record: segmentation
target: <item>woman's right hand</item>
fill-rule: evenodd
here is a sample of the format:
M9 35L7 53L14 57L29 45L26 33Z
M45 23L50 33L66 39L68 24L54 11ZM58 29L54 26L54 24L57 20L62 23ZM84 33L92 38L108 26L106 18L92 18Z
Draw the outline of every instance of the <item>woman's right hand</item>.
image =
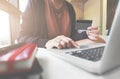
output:
M68 48L74 47L78 47L78 44L70 38L63 35L59 35L61 36L58 36L48 41L45 46L47 48L54 48L54 47L59 49Z

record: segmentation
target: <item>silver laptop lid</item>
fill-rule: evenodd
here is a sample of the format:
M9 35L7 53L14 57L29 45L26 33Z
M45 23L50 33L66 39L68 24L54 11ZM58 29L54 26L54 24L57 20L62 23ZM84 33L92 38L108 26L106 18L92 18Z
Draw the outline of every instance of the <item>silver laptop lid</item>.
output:
M120 66L120 1L119 1L116 11L112 25L110 35L108 40L107 45L106 47L101 61L102 61L101 71L106 71L117 67Z

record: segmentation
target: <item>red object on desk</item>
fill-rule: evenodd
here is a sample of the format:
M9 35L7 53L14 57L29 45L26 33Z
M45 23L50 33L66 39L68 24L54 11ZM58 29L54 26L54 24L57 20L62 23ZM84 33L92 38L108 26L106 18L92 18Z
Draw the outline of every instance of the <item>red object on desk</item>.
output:
M23 71L27 71L27 70L31 69L35 59L35 54L37 50L37 46L38 45L34 44L28 43L30 44L25 44L15 49L13 49L5 53L0 55L0 74L9 74Z

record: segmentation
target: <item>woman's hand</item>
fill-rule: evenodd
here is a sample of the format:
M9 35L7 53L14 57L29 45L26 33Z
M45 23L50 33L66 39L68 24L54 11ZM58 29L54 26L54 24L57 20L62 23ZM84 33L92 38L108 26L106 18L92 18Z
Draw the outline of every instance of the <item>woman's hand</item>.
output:
M95 42L98 42L105 43L105 41L100 35L98 27L96 27L90 26L92 27L88 27L86 32L87 34L89 39Z
M99 32L98 27L96 27L90 26L92 27L88 27L86 32L88 36L88 37L90 40L94 40L94 41L98 39L99 35Z
M57 37L50 40L46 43L45 47L47 48L51 48L55 47L59 49L65 48L78 47L78 44L75 42L70 38L63 35L59 36L57 36Z

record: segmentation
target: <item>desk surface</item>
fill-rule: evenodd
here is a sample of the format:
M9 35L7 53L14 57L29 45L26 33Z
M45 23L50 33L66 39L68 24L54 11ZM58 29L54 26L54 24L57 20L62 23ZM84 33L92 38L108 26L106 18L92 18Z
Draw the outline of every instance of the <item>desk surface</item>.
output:
M43 69L43 74L42 72L43 79L119 79L120 75L120 69L115 70L107 74L103 75L98 75L92 74L72 65L71 64L60 59L52 55L47 51L43 48L39 48L37 53L36 56L37 57L39 62L41 65Z

